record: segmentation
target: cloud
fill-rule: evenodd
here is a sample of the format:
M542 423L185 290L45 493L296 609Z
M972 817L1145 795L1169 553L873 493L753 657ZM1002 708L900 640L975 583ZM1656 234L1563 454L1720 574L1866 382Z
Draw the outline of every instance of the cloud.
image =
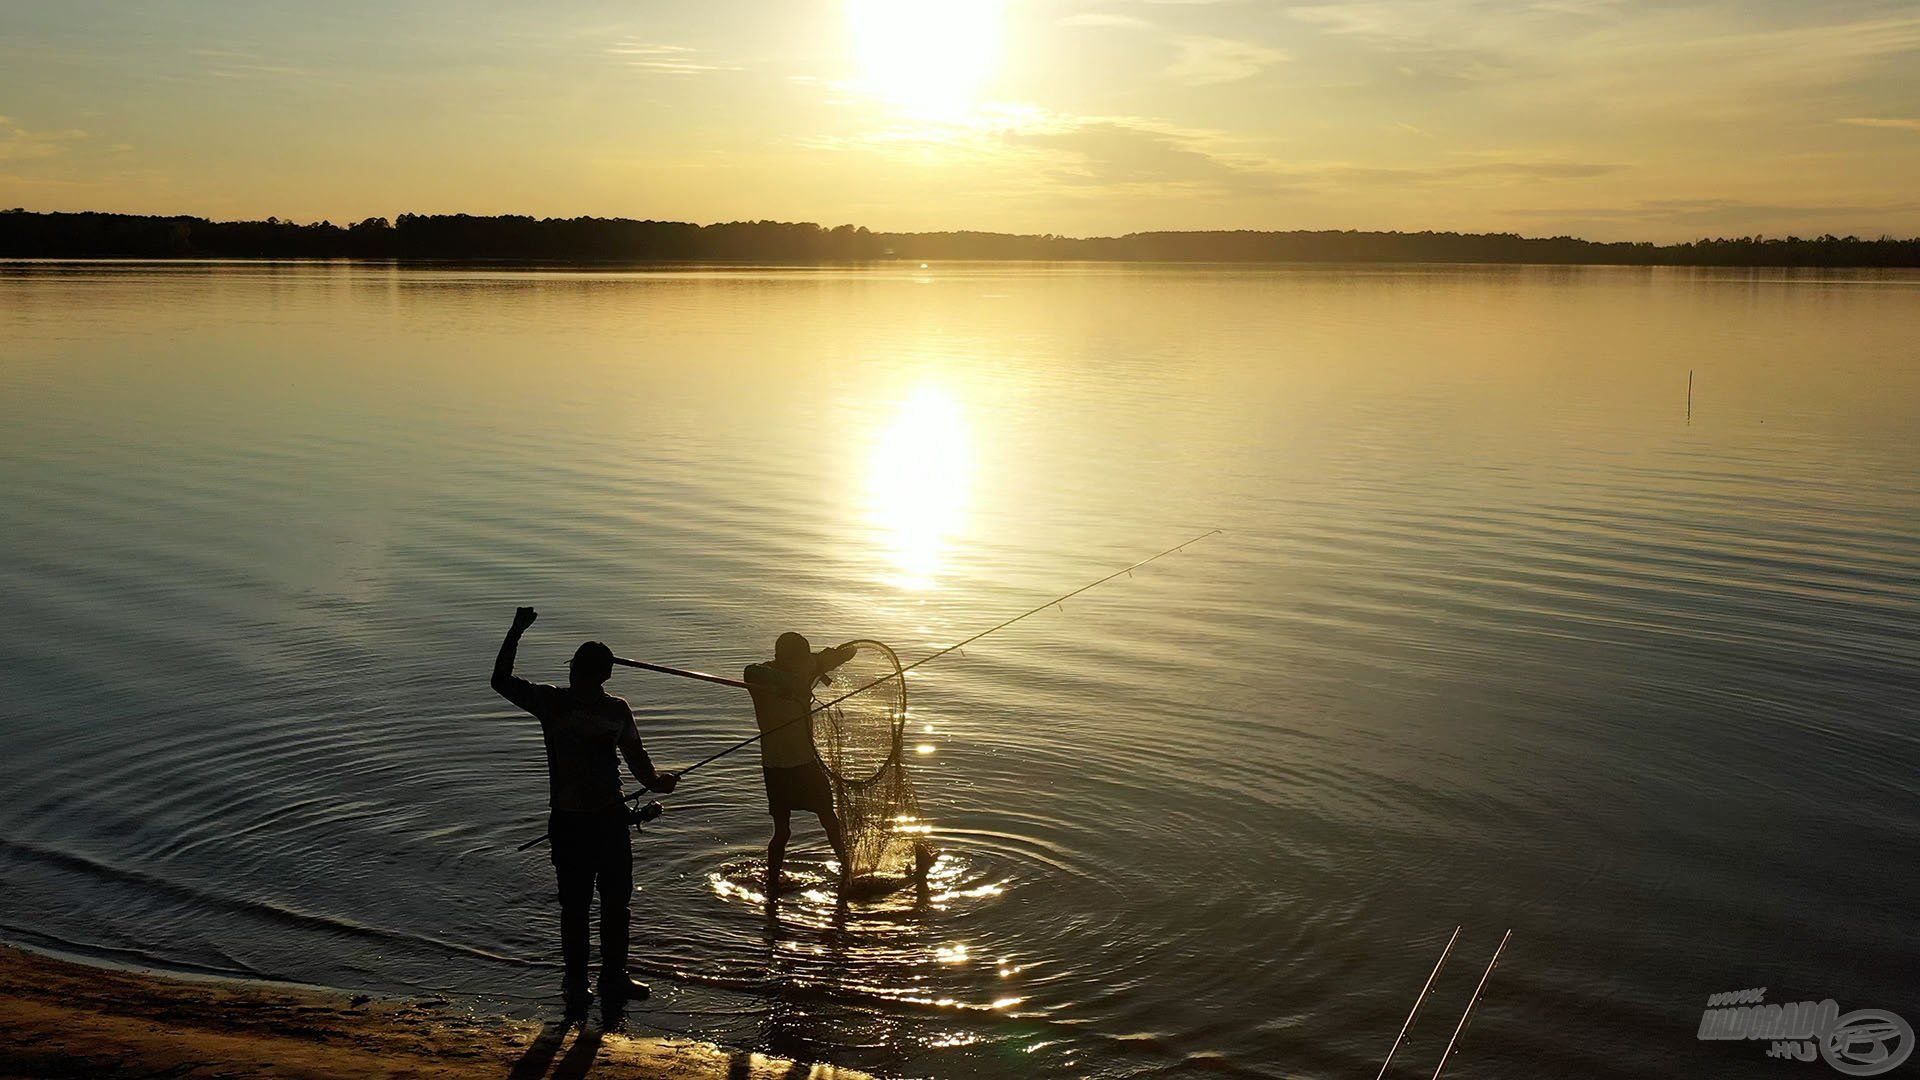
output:
M858 134L802 140L807 149L876 153L907 165L936 163L946 168L986 170L979 174L1017 178L1021 190L1228 195L1273 194L1293 186L1290 180L1273 170L1267 162L1222 150L1220 133L1184 129L1145 118L1122 116L1079 116L1055 113L1031 105L1001 104L980 108L963 119L906 124Z
M1058 20L1058 25L1076 27L1137 29L1150 29L1154 24L1137 16L1109 13L1083 13L1064 17Z
M1188 36L1177 39L1178 55L1165 74L1175 81L1193 86L1215 85L1242 80L1256 75L1266 68L1289 60L1288 54L1281 50L1246 41L1208 36Z
M694 75L722 71L742 70L737 66L708 63L698 59L697 51L688 46L650 43L627 40L608 47L603 52L621 59L626 66L656 73L676 75Z
M203 73L210 78L233 80L245 80L263 78L313 79L319 75L312 69L281 63L272 62L258 54L243 50L223 48L199 48L191 51L207 63Z
M1478 179L1500 181L1540 181L1586 179L1618 173L1625 170L1626 166L1616 164L1547 160L1496 160L1451 165L1402 167L1326 166L1301 174L1343 184L1412 185L1466 181Z
M0 117L0 161L17 161L39 160L61 156L68 153L72 145L89 137L85 131L74 129L46 132L31 131L17 126L8 118Z
M1881 6L1840 2L1802 7L1775 5L1748 11L1724 6L1652 3L1635 0L1537 0L1517 5L1510 0L1357 0L1349 3L1313 3L1286 9L1289 17L1390 54L1459 54L1491 59L1496 66L1529 71L1587 94L1600 87L1625 87L1667 103L1693 89L1745 95L1751 87L1827 84L1852 78L1872 66L1920 48L1920 15L1887 15Z
M1207 86L1239 81L1256 75L1266 68L1291 59L1285 51L1249 41L1209 35L1173 34L1167 39L1175 49L1175 58L1162 74L1172 81L1191 86ZM1157 24L1138 16L1105 12L1089 12L1067 16L1058 20L1061 26L1151 31L1160 29Z
M1592 17L1614 12L1622 8L1629 0L1535 0L1529 5L1532 10Z
M1205 148L1199 135L1123 118L1080 118L1039 130L1017 130L1004 133L1002 139L1007 146L1042 151L1058 161L1047 173L1055 181L1077 186L1119 187L1141 185L1171 185L1241 193L1269 192L1284 186L1279 177L1263 167L1235 162Z
M1425 164L1375 166L1346 163L1285 163L1245 151L1241 143L1224 132L1183 128L1161 121L1131 116L1079 116L1055 113L1032 106L1000 105L983 109L963 120L901 125L860 134L805 140L808 149L879 153L905 163L938 163L1013 171L1057 188L1122 192L1156 189L1172 195L1241 196L1342 192L1357 189L1414 189L1444 185L1496 188L1597 178L1628 170L1628 165L1493 151Z
M1920 119L1907 118L1851 117L1838 119L1838 123L1849 125L1873 128L1896 129L1910 130L1920 132Z
M1829 86L1851 81L1885 62L1910 63L1903 55L1920 49L1920 17L1839 20L1821 24L1742 29L1682 22L1670 26L1652 19L1612 54L1621 56L1633 49L1643 72L1670 73L1681 85L1722 86L1741 91L1785 92L1795 88Z
M1682 198L1678 199L1643 200L1624 206L1540 208L1517 209L1508 212L1520 217L1563 221L1604 221L1726 229L1748 229L1771 223L1810 229L1833 225L1840 219L1853 219L1857 224L1920 210L1920 201L1893 202L1874 205L1831 204L1770 204L1731 198Z
M1289 17L1312 24L1332 34L1369 36L1391 41L1418 38L1424 36L1414 31L1414 23L1396 17L1389 5L1377 3L1352 3L1346 4L1306 5L1291 7L1286 12Z

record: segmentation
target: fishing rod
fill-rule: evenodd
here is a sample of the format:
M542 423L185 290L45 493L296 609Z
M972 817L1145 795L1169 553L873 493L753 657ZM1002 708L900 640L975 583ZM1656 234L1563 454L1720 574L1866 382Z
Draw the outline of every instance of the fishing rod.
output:
M1508 928L1481 977L1467 1006L1454 1030L1430 1080L1439 1080L1445 1068L1450 1061L1460 1039L1465 1031L1491 976L1512 936L1512 930Z
M1429 996L1436 981L1449 958L1462 932L1463 926L1456 926L1443 951L1416 999L1375 1079L1383 1080L1394 1058L1411 1029L1422 1006Z
M614 665L640 669L692 679L745 690L751 689L744 681L692 670L651 663L616 656L611 659Z
M1223 532L1213 529L1046 602L960 641L945 647L913 663L849 691L790 720L743 739L679 771L677 775L682 777L712 762L762 740L766 736L832 708L842 702L944 656L960 650L968 645L1072 598L1204 539ZM732 681L692 672L684 672L658 665L635 664L650 669L726 683Z
M738 741L678 771L675 775L683 777L719 759L760 741L768 735L808 719L845 701L928 663L962 649L966 646L1104 584L1194 544L1224 532L1216 527L1036 606L890 673L846 692L792 719ZM744 689L748 686L743 682L705 673L616 657L616 664ZM545 834L521 846L518 850L528 850L546 839ZM623 801L635 801L644 793L638 791L623 797Z

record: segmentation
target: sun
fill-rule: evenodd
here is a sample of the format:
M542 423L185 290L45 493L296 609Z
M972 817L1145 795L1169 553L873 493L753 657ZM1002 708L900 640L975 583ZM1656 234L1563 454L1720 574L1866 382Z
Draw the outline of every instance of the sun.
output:
M924 116L954 116L975 105L1000 59L1005 0L846 0L853 55L859 67L858 89L904 112Z

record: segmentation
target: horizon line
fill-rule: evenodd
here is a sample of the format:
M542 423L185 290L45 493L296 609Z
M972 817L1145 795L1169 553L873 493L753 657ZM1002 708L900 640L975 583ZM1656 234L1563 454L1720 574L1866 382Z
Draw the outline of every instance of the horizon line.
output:
M186 212L150 213L104 210L38 210L18 206L0 209L0 215L88 216L204 222L213 225L274 225L298 228L328 227L345 230L375 222L396 228L401 219L523 220L538 223L604 222L708 229L743 226L810 228L830 233L844 228L882 237L929 237L961 235L1015 239L1078 242L1118 241L1137 237L1339 235L1372 236L1444 236L1468 238L1511 238L1536 242L1570 241L1593 246L1666 248L1725 242L1799 242L1920 243L1920 235L1905 236L1883 231L1871 237L1857 233L1802 235L1796 233L1700 234L1688 240L1595 240L1569 233L1531 235L1517 231L1473 231L1456 228L1428 227L1416 230L1343 227L1307 228L1265 228L1253 227L1132 230L1118 233L1076 235L1050 232L1016 232L981 228L879 229L849 221L830 225L817 221L768 218L740 218L702 222L677 219L586 214L559 216L517 212L475 213L464 211L400 212L392 216L371 216L336 223L329 217L301 221L272 215L262 218L239 217L221 218Z

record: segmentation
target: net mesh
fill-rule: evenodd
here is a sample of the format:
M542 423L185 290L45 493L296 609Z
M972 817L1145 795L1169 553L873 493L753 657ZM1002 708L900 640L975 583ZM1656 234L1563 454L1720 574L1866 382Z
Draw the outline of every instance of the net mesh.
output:
M924 822L904 760L903 742L907 708L906 682L895 653L883 643L865 640L846 643L856 651L851 659L831 673L831 682L814 687L816 705L831 702L850 691L861 691L814 714L812 729L815 748L832 782L835 805L846 844L851 879L924 876L932 851L927 839L931 828Z

